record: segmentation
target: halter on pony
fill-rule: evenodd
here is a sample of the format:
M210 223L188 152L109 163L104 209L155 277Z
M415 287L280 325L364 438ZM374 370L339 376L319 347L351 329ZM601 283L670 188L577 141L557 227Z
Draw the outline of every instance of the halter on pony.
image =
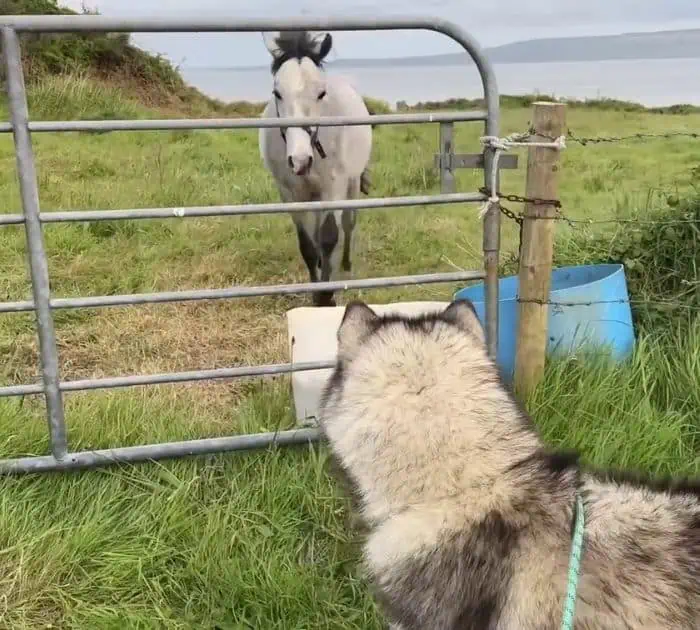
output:
M312 146L314 147L322 159L326 159L326 153L318 137L319 127L317 126L313 131L310 126L303 126L302 128L310 137ZM286 132L284 128L280 127L280 134L286 146ZM277 118L280 117L277 99L275 99L275 109Z

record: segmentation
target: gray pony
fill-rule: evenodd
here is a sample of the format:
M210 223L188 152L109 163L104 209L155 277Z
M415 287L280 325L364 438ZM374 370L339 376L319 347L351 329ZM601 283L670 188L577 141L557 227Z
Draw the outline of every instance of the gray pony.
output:
M283 128L262 128L259 133L260 152L265 165L275 179L282 202L333 201L358 198L361 192L368 193L369 180L367 169L372 147L372 129L370 125L358 126ZM360 94L344 78L327 75L323 68L323 62L332 48L332 36L328 33L313 34L303 31L264 34L265 43L272 57L273 92L262 115L266 118L283 117L368 116L369 112ZM290 213L295 224L301 254L307 266L311 282L334 280L341 266L344 272L351 272L351 237L356 221L355 210ZM314 292L313 301L316 306L335 306L333 291Z

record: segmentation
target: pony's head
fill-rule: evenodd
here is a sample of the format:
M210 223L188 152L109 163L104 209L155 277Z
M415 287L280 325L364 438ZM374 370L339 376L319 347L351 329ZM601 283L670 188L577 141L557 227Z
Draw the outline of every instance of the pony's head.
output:
M326 79L322 65L332 46L332 36L328 33L312 34L306 31L297 32L280 32L264 34L264 41L272 57L271 69L274 81L273 96L278 117L319 117L323 109L323 103L326 96ZM282 136L286 143L287 159L290 168L298 175L304 175L310 169L314 159L314 149L324 157L323 149L318 140L318 128L305 127L301 128L296 127L282 130Z

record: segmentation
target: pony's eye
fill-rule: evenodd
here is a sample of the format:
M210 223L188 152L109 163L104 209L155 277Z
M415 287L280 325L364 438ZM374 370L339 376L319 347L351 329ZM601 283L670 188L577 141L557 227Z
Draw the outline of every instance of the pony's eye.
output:
M318 100L322 100L326 95L326 91L324 89L318 96Z
M277 89L274 89L273 92L274 97L279 100L282 100L282 96L281 95Z

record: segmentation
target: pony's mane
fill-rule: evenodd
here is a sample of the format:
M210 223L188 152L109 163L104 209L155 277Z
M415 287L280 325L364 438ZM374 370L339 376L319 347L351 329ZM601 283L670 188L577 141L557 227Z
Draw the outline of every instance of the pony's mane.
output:
M317 67L322 67L323 59L319 54L313 40L308 31L283 31L274 39L279 49L279 53L274 56L271 66L272 74L275 74L285 62L291 59L301 60L302 58L307 57L312 60Z

